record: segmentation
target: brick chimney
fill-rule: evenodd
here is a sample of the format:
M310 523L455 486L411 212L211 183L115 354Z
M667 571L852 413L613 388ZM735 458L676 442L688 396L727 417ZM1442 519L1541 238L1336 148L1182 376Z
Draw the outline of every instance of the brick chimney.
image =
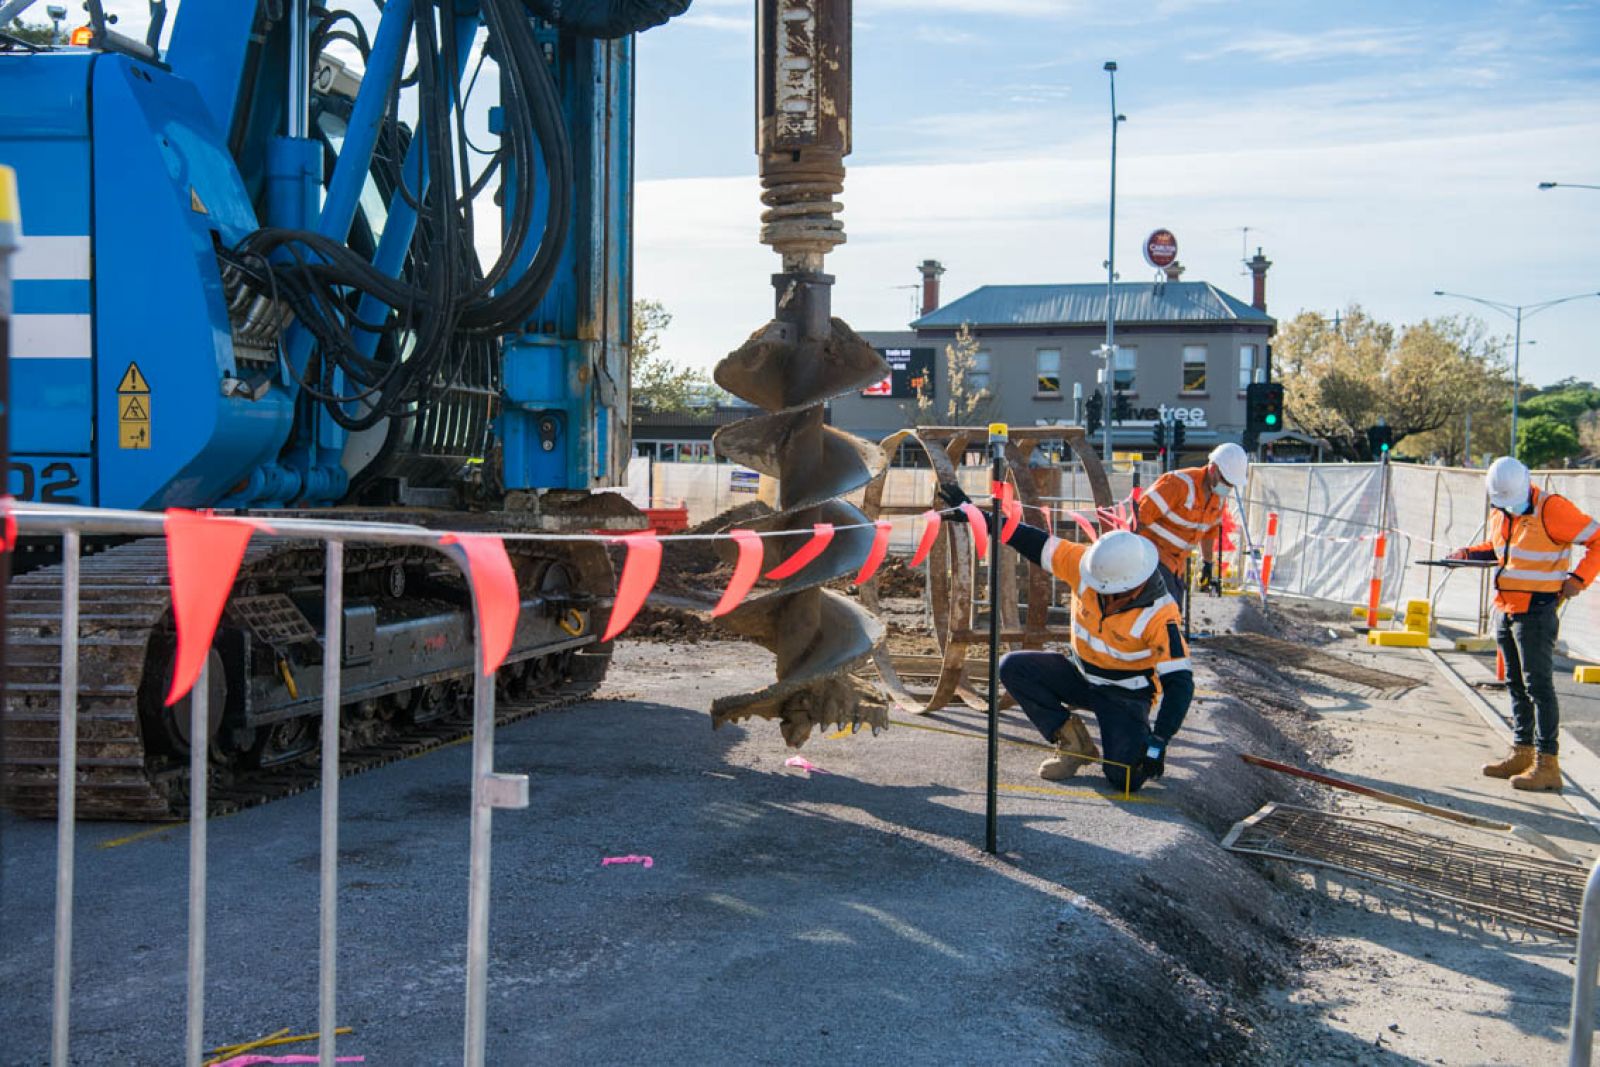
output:
M940 277L946 270L938 260L929 259L922 262L918 268L922 276L922 304L920 314L925 316L936 310L940 305Z
M1257 252L1246 264L1253 276L1253 289L1252 306L1261 312L1266 312L1266 274L1272 262L1265 258L1259 246Z
M1170 282L1175 282L1179 281L1186 268L1179 262L1175 260L1163 269L1165 274L1166 280Z

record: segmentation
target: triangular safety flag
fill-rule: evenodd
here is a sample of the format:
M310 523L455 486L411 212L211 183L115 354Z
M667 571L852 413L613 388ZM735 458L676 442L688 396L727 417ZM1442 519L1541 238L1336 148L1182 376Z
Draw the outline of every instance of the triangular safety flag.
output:
M663 546L653 533L645 532L622 537L621 541L626 547L627 551L617 595L603 641L610 641L626 629L643 605L654 586L659 573Z
M478 637L484 673L493 676L511 650L520 609L520 596L516 574L500 538L492 534L451 534L441 537L441 544L459 546L467 557L469 582L472 586L478 626Z
M1090 542L1096 541L1099 535L1099 531L1094 524L1090 523L1081 511L1070 511L1069 514L1076 523L1084 532Z
M1042 504L1037 507L1041 514L1041 528L1045 530L1047 534L1053 534L1054 530L1052 510L1049 504Z
M713 617L720 617L729 613L743 601L759 578L763 559L763 544L758 534L748 529L735 529L729 532L738 547L738 556L733 575L721 599L713 611Z
M14 509L15 499L8 494L0 498L0 512L3 512L3 530L0 530L0 552L9 553L16 547L18 536L18 528Z
M920 566L927 558L937 538L942 522L942 515L936 510L931 509L924 512L922 516L924 527L918 546L910 563L912 567Z
M171 686L165 702L170 707L190 692L205 665L220 618L253 530L253 523L215 517L175 509L167 511L164 523L177 645Z
M854 584L858 586L870 580L880 567L886 555L893 524L887 520L878 520L875 524L876 530L874 540L865 563L855 579Z
M765 576L770 580L782 580L793 576L816 559L827 547L834 535L833 524L823 523L814 524L812 538L789 558Z
M976 505L969 502L961 505L960 510L966 515L973 540L977 560L981 561L986 557L988 549L988 536L987 519L982 512Z
M1019 501L1007 497L1002 500L1002 508L1005 518L1001 533L1001 540L1004 544L1009 542L1023 518L1023 507Z

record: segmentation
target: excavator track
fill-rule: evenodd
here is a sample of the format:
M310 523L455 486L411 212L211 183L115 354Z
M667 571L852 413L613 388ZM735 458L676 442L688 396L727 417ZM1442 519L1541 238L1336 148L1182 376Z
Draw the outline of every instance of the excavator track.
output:
M137 540L82 559L80 571L77 812L81 819L176 820L186 816L188 801L187 751L173 744L172 725L187 723L187 701L163 710L161 701L169 679L171 616L165 540ZM11 580L8 608L7 712L0 722L0 789L8 806L24 816L55 817L59 763L61 567L53 565ZM471 660L464 670L434 673L374 698L346 697L339 766L344 777L420 753L471 735ZM609 662L611 647L597 642L604 610L594 610L584 621L583 637L574 635L547 654L518 645L498 678L497 723L512 722L589 696L599 687ZM211 814L232 812L313 788L319 780L320 754L314 746L273 762L222 740L239 734L215 729L208 794ZM320 543L256 542L247 551L230 600L320 582L323 552ZM564 550L513 542L507 548L520 572L550 572L556 562L582 571L584 583L610 588L610 566L602 550L574 549L584 557L560 559ZM446 569L451 564L432 550L400 546L347 548L347 584L431 557ZM316 714L285 716L274 729L316 733ZM426 693L441 709L423 721L397 712L418 705ZM221 644L236 623L231 608L218 635ZM462 610L467 603L465 582L458 578Z

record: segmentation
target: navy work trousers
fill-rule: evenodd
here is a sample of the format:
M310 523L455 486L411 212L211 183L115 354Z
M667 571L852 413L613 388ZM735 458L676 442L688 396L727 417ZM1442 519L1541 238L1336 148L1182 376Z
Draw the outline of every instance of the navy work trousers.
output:
M1557 605L1552 599L1519 615L1500 615L1496 633L1497 642L1504 659L1514 719L1514 739L1518 745L1536 745L1539 754L1558 755L1559 708L1557 693L1553 679L1554 651L1559 631Z
M1098 721L1105 777L1116 789L1138 790L1145 780L1138 768L1152 737L1148 722L1153 692L1148 688L1138 691L1090 683L1071 658L1056 652L1023 651L1006 654L999 664L1000 681L1047 740L1054 743L1056 734L1071 716L1071 709L1091 710Z

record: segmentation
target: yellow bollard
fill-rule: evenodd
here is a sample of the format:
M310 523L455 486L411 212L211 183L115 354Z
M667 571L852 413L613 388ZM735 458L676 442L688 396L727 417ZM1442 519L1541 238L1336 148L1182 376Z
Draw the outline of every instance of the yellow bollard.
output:
M1384 647L1428 647L1429 637L1428 633L1409 630L1371 630L1367 635L1369 645Z
M1581 665L1574 668L1573 678L1575 682L1585 684L1600 684L1600 666L1592 665Z

